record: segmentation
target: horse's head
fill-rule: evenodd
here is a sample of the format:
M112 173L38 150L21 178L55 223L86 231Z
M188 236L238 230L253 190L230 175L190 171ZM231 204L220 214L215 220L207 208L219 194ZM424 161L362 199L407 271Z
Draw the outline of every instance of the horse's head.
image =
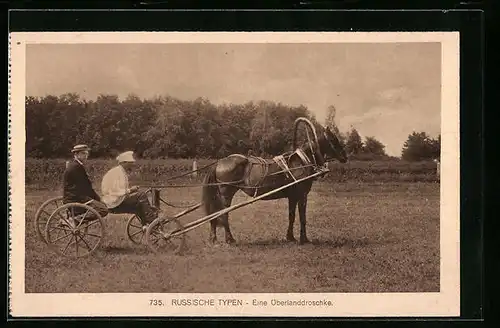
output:
M324 142L325 146L323 151L326 156L325 160L332 159L337 159L342 163L346 163L348 159L347 155L338 137L335 133L331 131L328 126L324 131Z

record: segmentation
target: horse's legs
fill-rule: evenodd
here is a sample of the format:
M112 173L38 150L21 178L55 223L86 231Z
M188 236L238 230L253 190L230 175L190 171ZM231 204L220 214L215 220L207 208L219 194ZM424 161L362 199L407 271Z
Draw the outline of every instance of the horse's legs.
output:
M209 243L211 244L215 244L217 240L216 230L217 224L217 220L214 220L210 221L210 232Z
M205 176L203 190L202 199L205 209L207 215L219 212L231 204L232 199L238 188L228 185L222 183L243 179L248 161L245 156L239 156L229 156L218 161L218 165L212 168L210 172ZM211 220L210 235L210 242L216 242L217 226L222 225L226 231L226 242L234 242L229 226L228 219L228 213Z
M298 202L298 207L300 223L300 237L299 244L302 244L309 243L309 241L307 237L306 228L306 215L307 199L307 195L304 195Z
M293 230L294 226L295 216L297 203L297 199L293 198L294 197L290 197L288 198L289 212L289 223L286 236L287 241L296 241Z
M235 240L231 232L229 224L229 213L226 213L219 218L225 230L225 239L226 243L230 244L235 243ZM227 188L224 193L220 193L224 196L221 197L222 199L223 204L224 208L230 207L235 193L236 193L237 189L231 188Z
M223 209L222 200L219 194L217 193L213 200L214 201L208 204L210 204L207 210L207 215L214 213ZM215 219L210 221L209 243L214 245L217 241L217 227L218 219Z

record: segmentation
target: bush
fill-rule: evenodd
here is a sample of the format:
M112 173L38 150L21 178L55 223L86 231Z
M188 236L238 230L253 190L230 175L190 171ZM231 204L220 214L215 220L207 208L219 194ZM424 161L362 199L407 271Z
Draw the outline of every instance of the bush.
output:
M339 182L352 181L368 182L383 181L431 182L437 180L436 171L436 164L432 162L374 161L370 162L362 161L353 161L343 164L336 162L329 163L330 172L322 180ZM131 179L132 182L138 184L150 184L159 185L193 183L193 178L189 176L169 181L168 180L191 171L193 159L178 159L144 160L140 159ZM66 159L36 159L28 158L26 162L26 185L38 188L61 188ZM97 190L105 173L117 163L113 160L103 159L92 159L86 169ZM198 164L198 169L216 161L212 159L199 159ZM201 183L203 176L208 171L204 170L199 173L196 183Z

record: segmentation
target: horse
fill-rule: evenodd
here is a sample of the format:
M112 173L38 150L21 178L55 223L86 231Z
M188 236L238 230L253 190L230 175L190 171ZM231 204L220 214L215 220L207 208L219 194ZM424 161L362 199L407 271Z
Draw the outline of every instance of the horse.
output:
M209 215L230 206L236 192L240 190L250 197L256 197L285 185L295 180L307 177L316 172L329 161L336 159L343 163L347 162L347 155L337 135L327 127L323 128L323 132L318 139L313 123L305 118L298 118L294 123L294 131L293 142L295 148L297 127L300 122L306 122L314 133L316 141L313 145L310 141L291 151L267 160L259 157L233 154L219 160L206 174L202 191L202 201L205 213ZM306 231L306 215L307 199L315 178L312 178L260 199L264 201L288 198L289 223L286 233L286 240L290 242L296 242L293 231L296 209L298 204L300 224L300 245L309 243ZM216 228L221 225L225 231L225 240L227 244L235 243L229 224L229 212L210 222L210 230L209 243L213 245L217 242Z

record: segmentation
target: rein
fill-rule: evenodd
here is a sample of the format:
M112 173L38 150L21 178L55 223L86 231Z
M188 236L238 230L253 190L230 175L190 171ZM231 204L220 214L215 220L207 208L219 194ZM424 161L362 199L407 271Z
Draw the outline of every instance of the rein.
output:
M239 186L236 184L243 182L244 178L239 180L215 183L199 184L190 184L176 185L172 184L166 185L141 185L141 187L148 188L156 188L160 189L165 188L165 189L170 188L190 188L194 187L213 186L226 185ZM309 165L305 165L293 168L289 168L289 170L297 170L309 167L313 167L316 165L310 164ZM266 174L265 177L273 176L276 175L281 174L286 172L286 170L282 170L270 174ZM271 186L270 185L265 185L257 187L251 186L245 186L245 188L261 188L264 186Z
M196 170L190 171L186 173L184 173L180 175L168 178L164 181L169 181L186 176L191 175L196 172L198 172L208 168L212 166L213 166L219 162L217 159L216 161L202 167Z
M294 152L288 153L274 157L283 159L286 163L293 155L297 154L305 165L293 168L289 168L288 165L280 165L275 159L275 163L283 170L269 174L268 173L270 163L268 163L264 158L253 156L247 156L257 160L265 169L261 182L267 177L285 173L286 174L294 170L312 167L318 170L325 170L326 173L328 170L323 168L323 164L334 160L336 158L324 158L319 148L320 146L318 136L315 128L311 121L305 118L301 117L294 121L293 142ZM154 188L188 188L195 187L229 185L241 187L241 183L245 180L243 179L233 181L212 183L208 184L200 184L178 185L173 184L165 185L154 185L156 186L143 185L143 187ZM314 147L308 129L306 129L306 133L308 141L307 146L297 147L296 144L298 124L302 122L306 123L309 127L314 137L315 145ZM217 160L211 163L192 171L168 178L164 181L170 181L187 176L191 175L196 172L200 172L217 164L220 160ZM331 148L335 150L335 147L327 136L325 132L323 132L323 136L328 142ZM271 185L261 185L259 182L259 186L245 186L245 188L259 189ZM302 148L303 147L310 148L312 161ZM177 207L164 201L163 201L166 205ZM292 178L294 178L292 173Z

